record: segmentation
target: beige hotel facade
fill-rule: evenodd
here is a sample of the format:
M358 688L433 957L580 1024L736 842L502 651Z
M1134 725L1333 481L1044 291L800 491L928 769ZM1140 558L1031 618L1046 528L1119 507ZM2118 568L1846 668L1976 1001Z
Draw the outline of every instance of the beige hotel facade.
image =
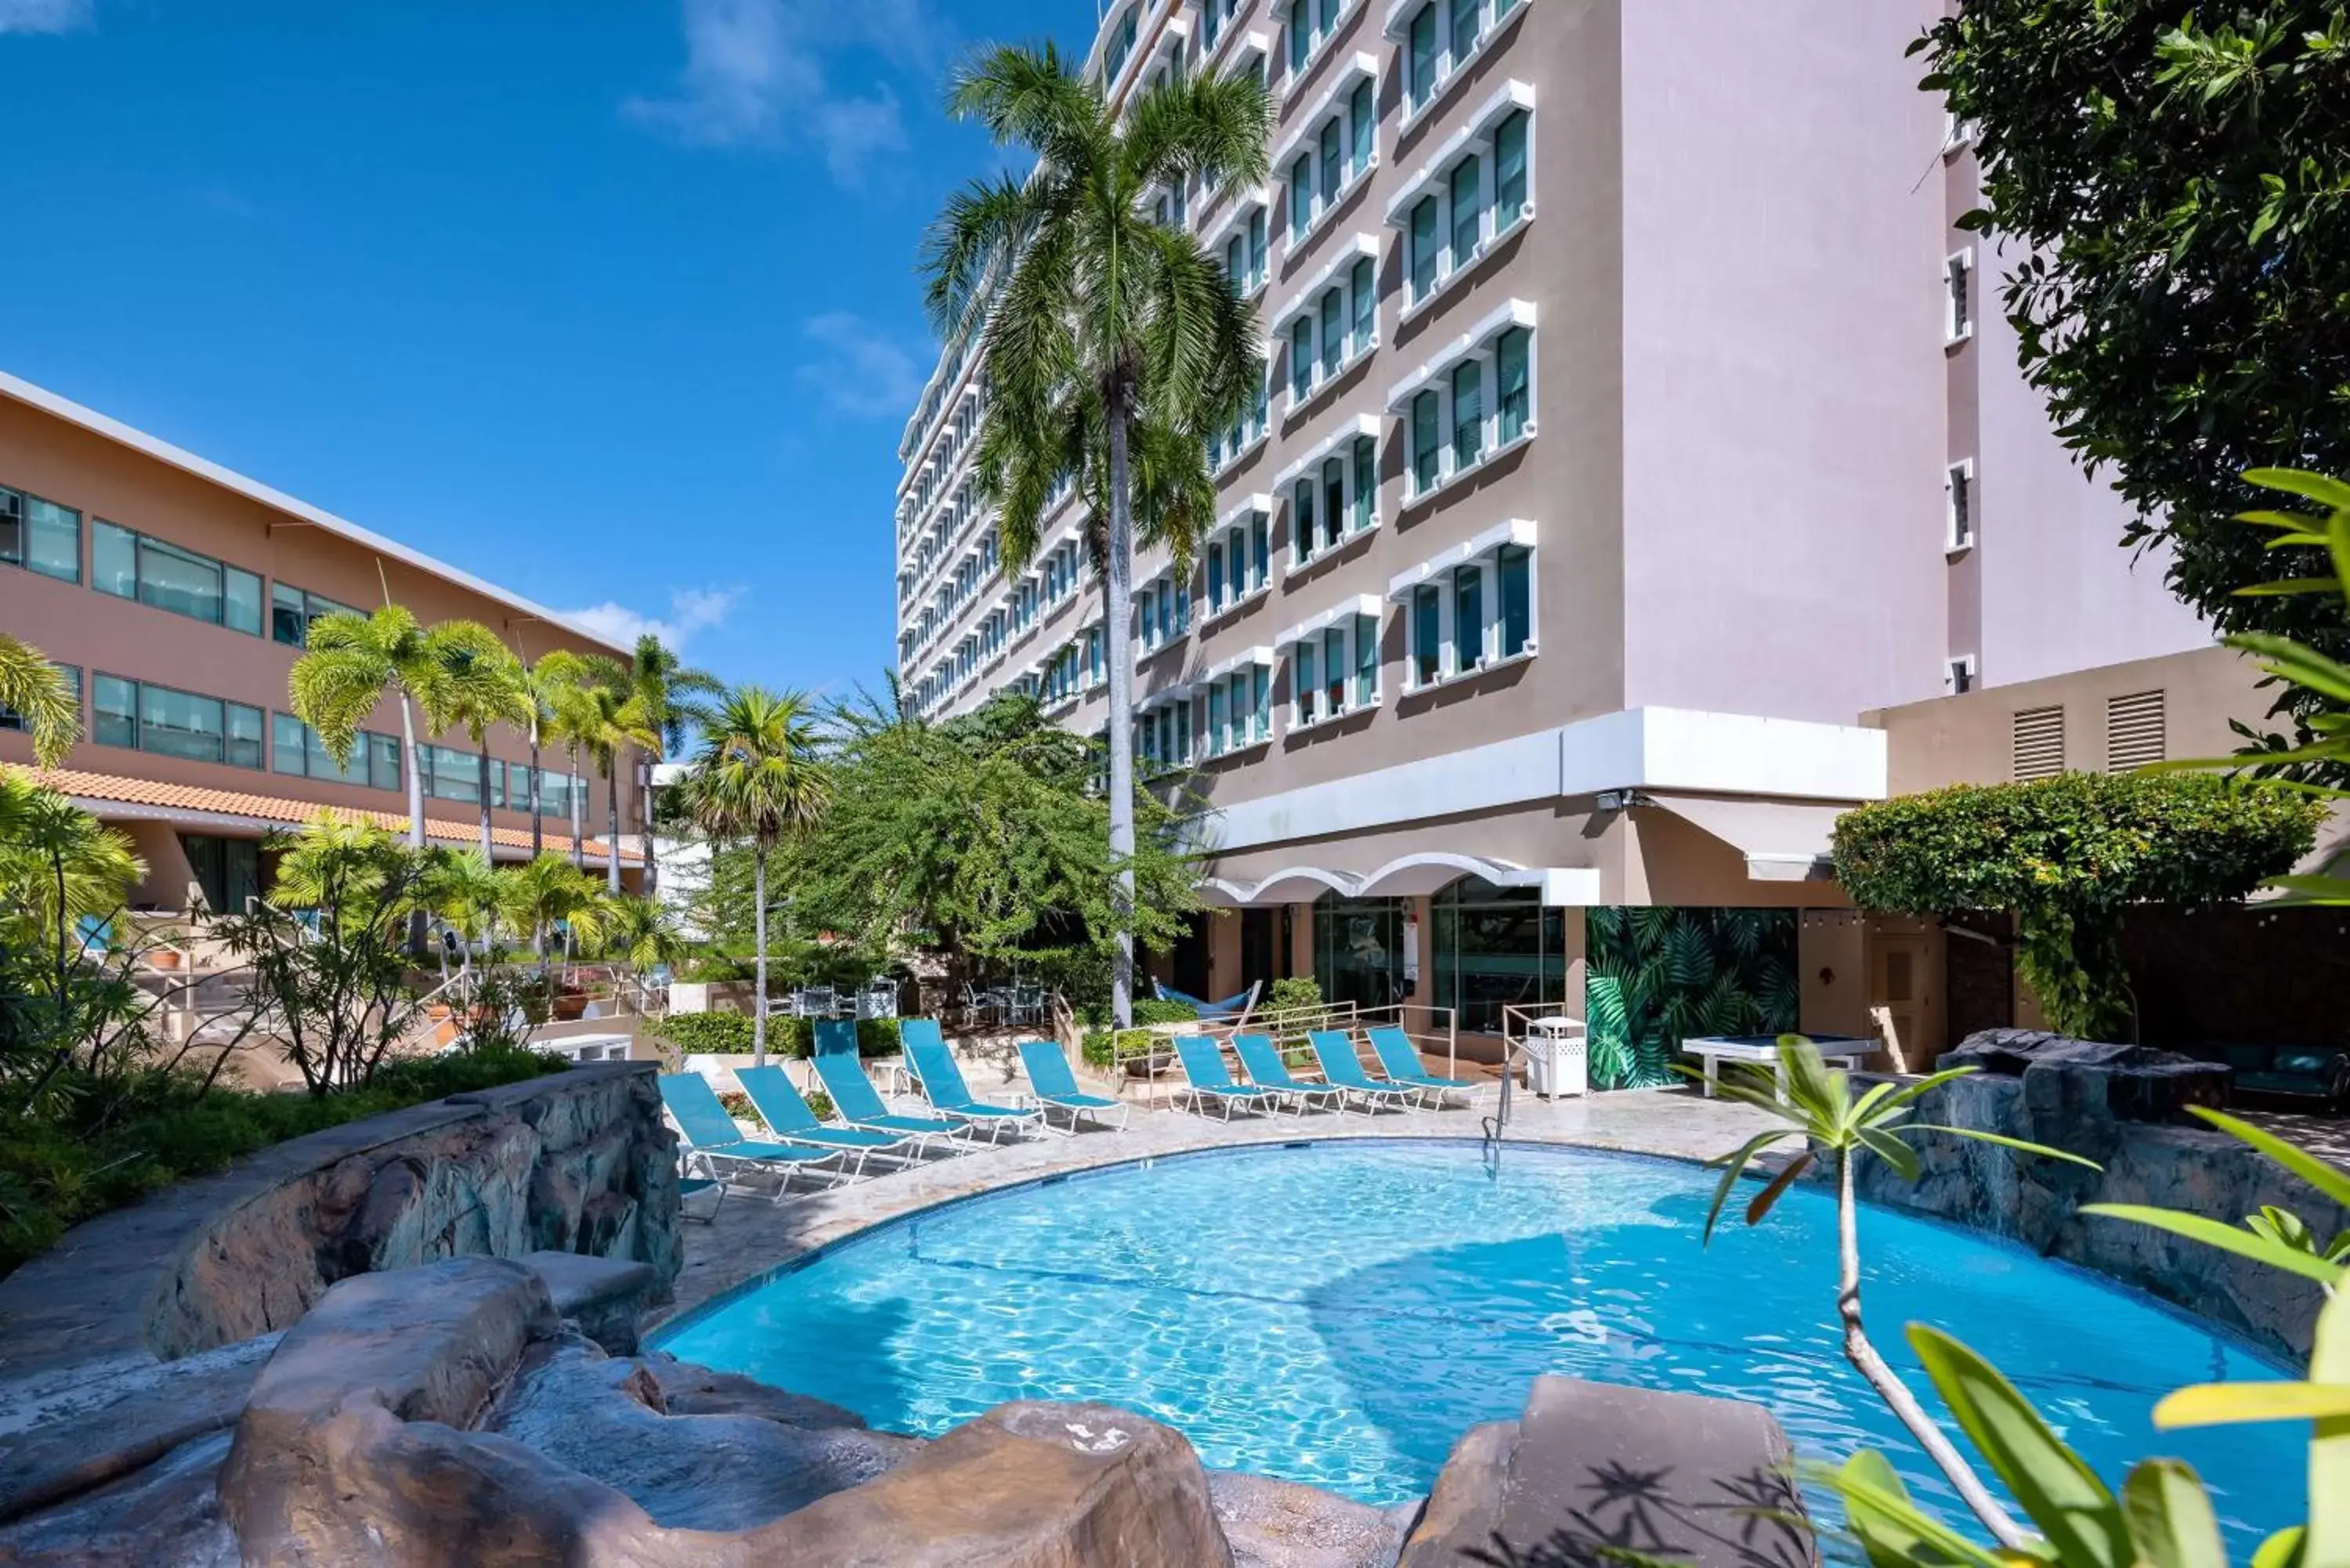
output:
M1188 581L1149 556L1136 565L1138 748L1206 800L1207 898L1226 909L1175 962L1180 984L1220 994L1294 971L1362 1001L1459 1008L1463 1029L1492 1028L1504 1002L1581 997L1595 908L1791 910L1803 1028L1866 1033L1878 1004L1930 1050L1942 1032L1943 934L1854 916L1824 863L1835 815L1892 791L2230 750L2227 720L2265 709L2241 668L2163 587L2161 563L2121 549L2122 504L2075 470L2020 376L1997 295L2012 254L1954 225L1974 202L1974 151L1903 55L1940 0L1857 5L1835 0L1132 0L1109 7L1087 64L1118 99L1171 72L1261 72L1277 110L1272 176L1263 188L1159 192L1162 214L1194 229L1256 304L1270 361L1263 410L1217 445L1220 521ZM944 358L905 432L897 520L899 673L924 711L948 716L1016 685L1081 732L1106 724L1100 591L1065 502L1031 563L1003 563L969 468L984 390L969 358Z

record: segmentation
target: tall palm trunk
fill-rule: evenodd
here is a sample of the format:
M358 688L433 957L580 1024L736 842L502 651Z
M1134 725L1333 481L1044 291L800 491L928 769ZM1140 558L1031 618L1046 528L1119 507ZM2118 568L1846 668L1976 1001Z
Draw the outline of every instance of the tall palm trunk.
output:
M1128 623L1131 587L1131 514L1128 489L1127 415L1122 397L1112 397L1108 425L1110 512L1106 566L1105 640L1108 667L1108 790L1110 851L1118 870L1112 907L1117 928L1112 972L1112 1010L1118 1029L1131 1028L1134 983L1132 912L1135 892L1133 860L1135 843L1131 704L1132 663Z
M754 844L754 930L755 934L754 1018L754 1065L766 1065L767 979L767 939L766 877L767 848L764 841Z
M534 719L529 736L529 766L528 780L531 841L531 858L535 863L543 852L543 833L541 776L541 743L537 722Z
M570 771L567 780L567 790L574 857L575 869L584 871L584 803L581 797L579 765L579 744L575 741L569 747Z
M640 794L639 806L640 833L643 853L643 877L641 892L648 898L657 898L659 869L655 842L654 808L655 797L652 790L650 767L649 763L645 772L646 786Z
M400 697L400 705L409 816L409 843L412 849L421 851L426 846L423 782L411 698L403 688ZM409 922L409 946L412 954L421 954L426 947L427 916L421 906L411 912Z
M619 840L620 820L619 799L620 779L619 760L616 755L608 772L608 890L615 896L621 891L619 864Z
M493 849L493 791L491 786L492 761L485 735L481 742L478 763L479 831L480 848L484 867L494 867Z

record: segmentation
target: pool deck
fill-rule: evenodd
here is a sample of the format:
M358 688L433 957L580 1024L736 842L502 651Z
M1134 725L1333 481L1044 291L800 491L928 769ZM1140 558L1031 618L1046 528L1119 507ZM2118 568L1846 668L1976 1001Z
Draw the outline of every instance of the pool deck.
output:
M1301 1139L1389 1138L1479 1139L1496 1096L1481 1092L1473 1107L1362 1115L1242 1116L1229 1121L1137 1106L1127 1130L1044 1136L937 1158L884 1174L818 1189L803 1176L781 1203L745 1189L730 1193L712 1225L688 1220L683 1227L685 1262L672 1303L647 1318L647 1327L687 1311L772 1268L859 1230L937 1203L1045 1177L1158 1156ZM1602 1148L1701 1160L1728 1152L1772 1119L1752 1107L1676 1089L1623 1091L1550 1102L1515 1094L1507 1134L1513 1142Z

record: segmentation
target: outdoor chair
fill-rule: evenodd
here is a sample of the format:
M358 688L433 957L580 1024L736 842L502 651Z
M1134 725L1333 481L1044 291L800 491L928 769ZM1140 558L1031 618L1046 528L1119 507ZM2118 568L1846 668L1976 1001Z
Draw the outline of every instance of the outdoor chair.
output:
M1020 1043L1018 1050L1029 1080L1031 1096L1047 1114L1043 1124L1050 1127L1050 1110L1058 1109L1069 1114L1069 1132L1076 1132L1079 1116L1090 1117L1102 1127L1124 1130L1132 1108L1118 1099L1081 1092L1067 1060L1057 1044L1039 1040ZM1113 1110L1118 1115L1114 1125L1108 1117Z
M1367 1033L1387 1079L1391 1083L1418 1089L1431 1106L1440 1108L1445 1096L1458 1094L1467 1104L1479 1085L1476 1082L1429 1074L1419 1053L1399 1025L1383 1025L1367 1028Z
M1236 1084L1231 1077L1215 1040L1204 1034L1177 1034L1172 1040L1186 1083L1179 1094L1195 1114L1204 1114L1204 1106L1220 1106L1223 1119L1230 1121L1234 1107L1253 1108L1270 1104L1277 1110L1281 1098L1271 1088Z
M849 1173L852 1180L861 1175L867 1157L879 1153L905 1161L909 1138L876 1130L826 1126L814 1113L781 1065L736 1069L736 1078L772 1132L787 1142L837 1150L845 1159L853 1154L856 1161Z
M1338 1085L1297 1080L1270 1037L1260 1033L1234 1033L1231 1042L1243 1067L1252 1083L1276 1095L1301 1116L1309 1105L1326 1104L1343 1112L1346 1102L1346 1091Z
M826 1163L837 1158L832 1152L746 1138L729 1115L706 1079L695 1073L660 1075L658 1084L665 1107L689 1144L689 1160L699 1160L704 1176L712 1180L723 1179L721 1161L729 1168L742 1165L779 1176L778 1200L787 1189L795 1169Z
M931 1138L953 1138L961 1129L958 1123L940 1118L893 1113L862 1069L854 1023L835 1020L816 1024L813 1064L839 1116L848 1126L898 1135L915 1139L913 1153L918 1157L926 1153Z
M835 991L829 987L807 987L795 992L793 997L793 1013L796 1018L821 1019L832 1017L836 1012Z
M977 1101L972 1096L934 1020L918 1019L901 1023L901 1038L908 1067L926 1100L942 1115L972 1125L990 1127L992 1136L1043 1119L1041 1107L1008 1107Z
M1362 1064L1349 1034L1345 1031L1319 1030L1309 1033L1309 1041L1325 1080L1343 1089L1370 1110L1383 1105L1397 1105L1407 1108L1422 1092L1412 1086L1372 1078Z

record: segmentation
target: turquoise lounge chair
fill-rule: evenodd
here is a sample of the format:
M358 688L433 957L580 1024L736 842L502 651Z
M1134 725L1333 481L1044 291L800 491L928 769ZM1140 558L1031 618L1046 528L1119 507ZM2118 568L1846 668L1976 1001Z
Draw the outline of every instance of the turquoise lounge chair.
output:
M1291 1104L1300 1116L1310 1104L1326 1103L1343 1111L1347 1094L1339 1085L1304 1081L1294 1076L1270 1036L1255 1033L1235 1033L1231 1043L1251 1081Z
M1476 1082L1428 1074L1419 1054L1399 1025L1368 1027L1367 1033L1383 1072L1389 1082L1418 1089L1433 1107L1440 1107L1445 1095L1459 1094L1467 1104L1479 1085Z
M976 1101L972 1096L933 1019L912 1019L900 1022L900 1035L908 1068L927 1101L942 1115L971 1126L989 1128L992 1141L1003 1132L1043 1120L1042 1107L1009 1107Z
M1321 1030L1310 1032L1309 1040L1326 1081L1341 1088L1370 1110L1386 1104L1407 1107L1419 1096L1419 1091L1410 1086L1372 1078L1363 1066L1349 1034L1345 1031Z
M1069 1132L1075 1133L1079 1116L1088 1116L1103 1127L1124 1130L1132 1107L1116 1099L1081 1092L1067 1060L1057 1044L1035 1039L1019 1044L1018 1050L1030 1083L1030 1094L1045 1114L1044 1125L1050 1127L1050 1110L1058 1109L1069 1113ZM1118 1114L1114 1125L1108 1117L1111 1111Z
M1172 1040L1187 1083L1181 1093L1195 1114L1204 1114L1204 1106L1220 1106L1223 1118L1229 1122L1234 1108L1253 1108L1269 1104L1276 1113L1282 1098L1274 1090L1263 1086L1237 1085L1231 1077L1216 1041L1204 1034L1177 1034Z
M736 1069L736 1078L772 1132L786 1142L836 1150L845 1158L854 1154L851 1180L861 1175L867 1157L878 1153L905 1160L909 1137L871 1129L826 1126L814 1113L781 1065Z
M795 1169L822 1164L836 1158L827 1151L745 1138L708 1083L700 1074L660 1075L658 1084L666 1109L681 1128L687 1143L689 1169L697 1161L708 1180L723 1180L719 1161L765 1170L783 1178L775 1197L779 1199L787 1189Z
M815 1068L841 1118L851 1127L899 1135L916 1140L913 1152L918 1158L927 1153L931 1139L953 1137L961 1129L950 1120L892 1112L865 1073L857 1047L854 1025L847 1020L819 1021L816 1031Z

